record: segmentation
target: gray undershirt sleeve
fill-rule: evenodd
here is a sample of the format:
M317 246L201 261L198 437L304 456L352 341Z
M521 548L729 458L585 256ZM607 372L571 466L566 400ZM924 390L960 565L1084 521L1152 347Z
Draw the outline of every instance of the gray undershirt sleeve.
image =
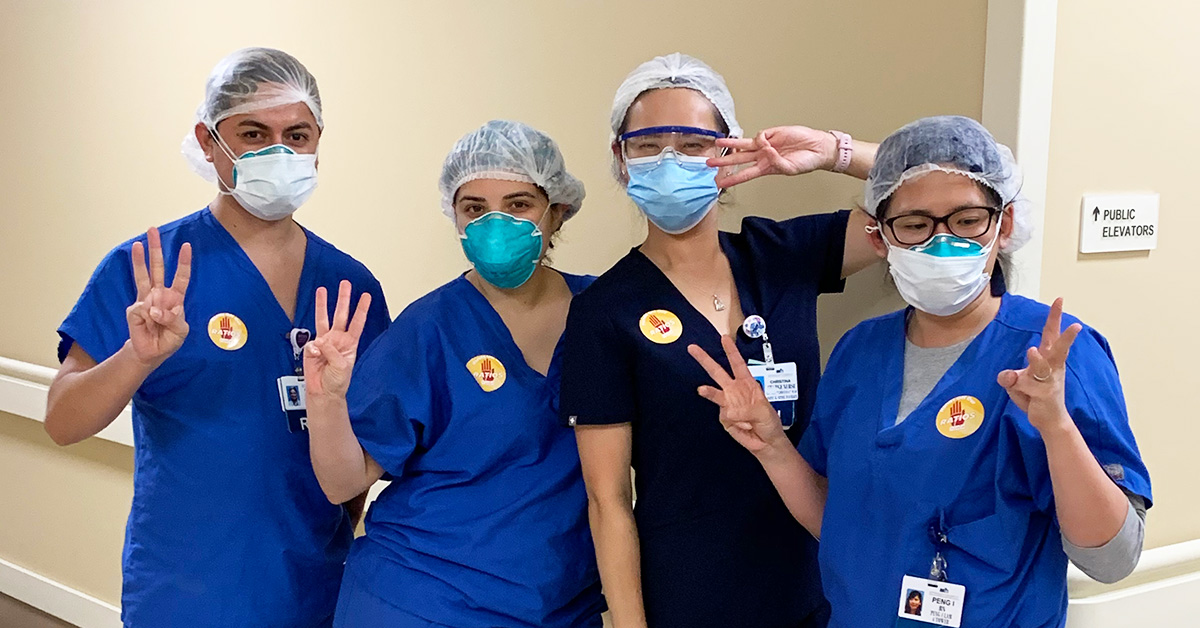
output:
M1130 502L1126 518L1121 530L1106 544L1093 548L1085 548L1074 545L1062 534L1062 541L1064 550L1071 561L1085 574L1096 581L1108 584L1114 583L1128 576L1136 567L1143 548L1146 510L1144 498L1123 490Z

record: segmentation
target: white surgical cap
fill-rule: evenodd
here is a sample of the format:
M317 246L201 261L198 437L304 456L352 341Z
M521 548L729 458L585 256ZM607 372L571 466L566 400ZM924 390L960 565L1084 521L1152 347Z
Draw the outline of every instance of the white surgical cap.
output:
M301 102L308 106L316 120L318 127L323 129L321 102L316 80L296 58L279 50L255 47L241 49L225 57L214 67L206 83L204 99L197 109L193 125L202 123L212 130L221 121L229 117L278 106ZM183 139L182 151L192 169L210 182L216 182L217 174L212 164L206 158L192 128Z
M1032 225L1029 201L1021 193L1023 180L1022 173L1009 148L997 142L979 122L963 116L938 116L917 120L896 131L880 144L866 183L865 196L865 209L872 216L876 216L879 208L903 183L934 171L941 171L965 176L982 184L996 192L1004 205L1013 204L1013 231L1006 251L1017 250L1031 239Z
M554 141L547 135L525 124L513 121L493 120L461 138L447 156L444 162L439 182L442 210L447 217L454 218L454 198L459 188L467 182L479 179L493 179L524 182L536 185L545 191L550 203L565 205L564 220L573 217L579 210L586 193L583 183L567 172L562 154Z
M678 52L664 56L660 56L641 64L628 75L618 89L613 102L610 121L611 125L610 143L616 141L630 108L639 95L647 91L665 88L688 88L698 91L712 103L728 128L729 137L742 137L742 130L737 121L733 98L722 76L699 59ZM614 154L613 173L619 177L620 165Z

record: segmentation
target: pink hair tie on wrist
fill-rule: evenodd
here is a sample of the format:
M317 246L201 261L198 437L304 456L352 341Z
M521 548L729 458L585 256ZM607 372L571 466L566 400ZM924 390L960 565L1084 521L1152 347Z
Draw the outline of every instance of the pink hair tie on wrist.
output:
M828 131L834 136L837 142L838 155L835 163L831 172L840 173L845 172L851 162L853 146L851 135L835 130Z

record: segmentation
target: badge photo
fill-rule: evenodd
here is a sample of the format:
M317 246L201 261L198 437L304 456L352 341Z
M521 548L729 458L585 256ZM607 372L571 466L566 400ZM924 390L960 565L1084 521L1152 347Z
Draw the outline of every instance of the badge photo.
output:
M503 386L506 380L506 370L501 361L490 355L483 354L474 357L465 365L482 389L486 392L492 392Z
M931 625L960 628L962 619L966 590L964 586L948 582L943 582L905 575L902 581L900 601L895 626L901 628L927 627Z
M219 313L211 317L208 323L208 334L212 342L220 348L229 351L236 351L246 344L248 333L246 326L237 316L230 313Z
M658 309L647 312L641 318L638 326L645 337L658 344L669 344L674 342L681 336L683 327L679 318L673 313L667 310Z
M956 439L966 438L976 432L983 423L985 412L982 404L976 397L965 395L956 397L945 403L940 410L936 419L937 428L941 434L949 438Z

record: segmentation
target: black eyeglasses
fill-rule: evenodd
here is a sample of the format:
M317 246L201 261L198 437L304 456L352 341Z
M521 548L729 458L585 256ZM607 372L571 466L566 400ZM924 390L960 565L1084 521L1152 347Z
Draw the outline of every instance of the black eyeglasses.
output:
M985 206L971 206L961 208L943 217L935 217L923 214L907 214L887 219L884 222L897 243L910 246L924 243L933 236L939 224L945 224L952 235L964 238L976 238L988 233L996 216L1000 213L1001 209Z

